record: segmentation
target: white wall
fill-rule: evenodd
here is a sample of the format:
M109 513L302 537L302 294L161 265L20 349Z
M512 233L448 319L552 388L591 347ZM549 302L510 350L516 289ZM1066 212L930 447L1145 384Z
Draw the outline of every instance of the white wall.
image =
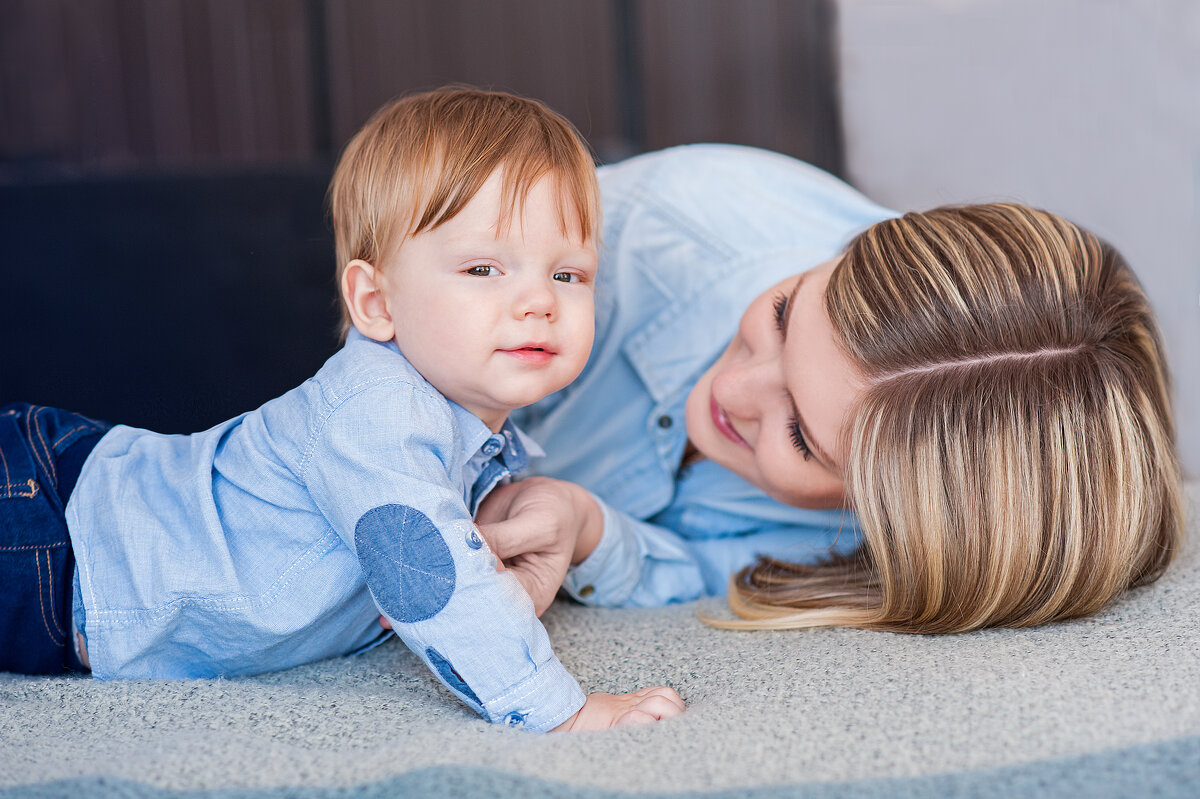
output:
M840 74L849 179L872 198L898 209L919 209L945 203L1013 199L1061 213L1109 240L1123 252L1138 274L1159 314L1174 374L1181 449L1188 473L1200 474L1200 0L839 0Z

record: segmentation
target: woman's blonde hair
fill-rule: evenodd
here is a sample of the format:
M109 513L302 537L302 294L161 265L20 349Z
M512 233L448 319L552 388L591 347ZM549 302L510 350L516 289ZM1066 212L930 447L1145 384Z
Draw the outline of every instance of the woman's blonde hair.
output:
M504 92L486 91L464 86L451 86L400 98L382 106L348 142L329 187L328 200L335 237L338 285L347 264L358 258L380 268L385 257L410 237L433 229L455 217L467 205L497 168L502 170L500 225L506 225L541 178L550 174L568 206L560 208L560 226L564 235L576 234L584 243L599 238L601 204L594 160L582 138L572 124L540 102ZM342 336L348 332L351 320L342 300Z
M915 633L952 633L993 626L1027 626L1094 613L1125 589L1153 581L1163 572L1180 545L1182 508L1168 381L1159 333L1147 299L1124 260L1112 246L1056 215L1014 204L991 204L912 213L873 226L853 240L829 281L824 303L841 346L868 385L845 428L846 494L859 519L864 541L855 554L817 565L797 565L764 558L733 578L729 603L746 621L721 626L779 628L837 625Z

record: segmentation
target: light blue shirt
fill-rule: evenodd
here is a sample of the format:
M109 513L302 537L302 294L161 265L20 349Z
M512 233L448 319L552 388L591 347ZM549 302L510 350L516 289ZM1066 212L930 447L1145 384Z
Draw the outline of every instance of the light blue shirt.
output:
M111 429L89 456L66 509L82 604L75 615L86 637L93 674L99 678L186 678L253 674L362 650L384 636L376 621L382 610L403 640L455 694L490 721L546 732L583 706L583 692L555 656L528 596L512 573L497 573L495 559L471 520L477 504L496 484L527 466L527 452L542 453L510 423L494 434L478 418L435 391L392 344L379 344L352 331L346 344L311 380L254 411L192 436L164 435L122 426Z
M683 409L688 392L729 343L749 302L771 285L836 256L856 233L893 213L873 203L842 182L809 165L775 153L727 145L689 145L640 156L599 170L605 225L596 295L595 348L580 378L565 389L515 413L513 418L546 448L547 456L537 464L537 473L575 482L589 489L601 504L605 522L603 537L591 557L569 572L564 588L582 603L610 606L650 606L724 593L730 575L760 553L795 562L810 562L834 552L848 552L858 544L856 521L850 512L804 510L781 504L725 468L706 460L679 470L687 438Z

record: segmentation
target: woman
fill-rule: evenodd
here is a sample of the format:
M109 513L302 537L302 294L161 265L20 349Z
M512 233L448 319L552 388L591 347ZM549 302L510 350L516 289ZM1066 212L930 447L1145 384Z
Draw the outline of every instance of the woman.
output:
M518 414L518 421L550 454L536 469L554 479L528 479L497 492L477 518L500 557L543 581L524 579L542 608L570 558L565 590L583 603L612 606L661 604L721 591L732 573L731 605L749 627L851 626L913 632L955 632L983 627L1032 625L1094 612L1121 591L1156 579L1176 552L1181 531L1180 489L1166 374L1157 328L1145 297L1117 252L1059 217L1014 204L950 208L896 218L832 177L790 158L745 148L707 145L665 150L601 169L606 237L597 291L597 345L577 382Z

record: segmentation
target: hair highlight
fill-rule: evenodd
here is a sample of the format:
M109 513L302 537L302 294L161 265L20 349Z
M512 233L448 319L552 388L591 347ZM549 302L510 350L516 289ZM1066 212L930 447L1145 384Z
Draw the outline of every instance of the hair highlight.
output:
M1158 579L1178 550L1182 533L1182 503L1167 371L1158 329L1145 295L1117 250L1082 229L1052 214L1012 203L943 208L877 223L853 240L830 280L824 303L841 345L868 385L845 428L847 496L858 517L864 541L855 555L812 565L787 564L763 557L731 581L730 606L743 621L709 622L732 628L846 626L914 633L953 633L994 626L1028 626L1095 613L1123 591Z

